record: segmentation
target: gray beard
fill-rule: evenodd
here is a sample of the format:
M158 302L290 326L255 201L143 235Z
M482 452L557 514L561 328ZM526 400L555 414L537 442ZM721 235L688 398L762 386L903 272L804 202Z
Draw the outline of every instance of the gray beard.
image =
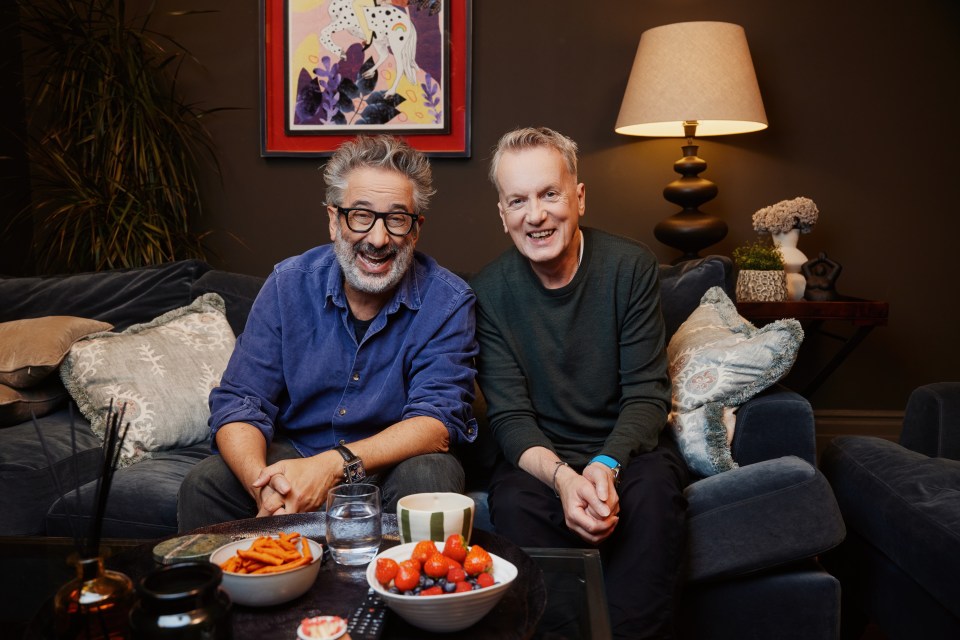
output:
M392 289L400 282L407 271L412 261L414 250L413 245L406 241L398 247L389 247L385 249L377 249L365 242L359 242L351 244L343 238L341 229L338 224L334 248L335 254L343 272L347 284L355 290L371 294L380 294ZM361 253L377 257L395 256L390 271L381 275L371 275L363 272L356 264L355 259Z

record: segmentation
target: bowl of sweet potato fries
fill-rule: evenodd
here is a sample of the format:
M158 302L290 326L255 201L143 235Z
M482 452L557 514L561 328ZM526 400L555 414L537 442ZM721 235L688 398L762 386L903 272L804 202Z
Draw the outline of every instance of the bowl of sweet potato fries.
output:
M210 562L219 565L223 572L222 586L227 592L234 603L247 606L270 606L289 601L303 594L313 585L319 572L323 550L321 544L295 532L236 540L219 548L210 555Z

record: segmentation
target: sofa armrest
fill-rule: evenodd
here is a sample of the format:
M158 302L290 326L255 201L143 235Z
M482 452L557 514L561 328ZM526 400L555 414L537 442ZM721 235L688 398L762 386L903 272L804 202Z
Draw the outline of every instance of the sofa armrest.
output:
M812 407L808 401L797 393L780 386L774 386L743 404L736 412L736 425L731 450L733 458L740 466L791 455L796 456L816 466L815 424Z
M960 382L941 382L921 386L912 392L907 405L900 440L902 446L930 457L940 457L960 460Z

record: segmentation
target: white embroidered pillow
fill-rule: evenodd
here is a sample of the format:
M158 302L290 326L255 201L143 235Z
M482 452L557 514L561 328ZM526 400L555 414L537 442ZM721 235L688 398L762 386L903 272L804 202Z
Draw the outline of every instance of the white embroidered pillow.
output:
M706 476L737 467L728 447L735 427L732 410L777 381L793 366L804 332L796 319L779 320L758 328L739 315L734 304L720 287L713 287L705 293L699 305L673 336L667 350L673 393L670 423L688 465L697 475Z
M115 410L125 405L123 423L131 423L121 454L120 467L127 466L158 452L197 444L208 438L208 394L219 382L234 347L235 337L226 319L224 302L218 294L208 293L198 298L188 306L173 310L147 323L131 326L122 333L102 332L85 337L74 344L61 367L61 379L97 435L103 437L108 406L112 399Z

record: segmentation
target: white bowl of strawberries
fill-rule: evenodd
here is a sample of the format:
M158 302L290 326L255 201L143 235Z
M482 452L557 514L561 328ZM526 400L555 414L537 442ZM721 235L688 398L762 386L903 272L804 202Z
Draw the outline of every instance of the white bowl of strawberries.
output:
M517 568L510 562L486 551L478 545L466 546L461 535L453 533L442 546L428 540L398 545L382 552L367 566L366 575L370 587L386 602L387 606L410 624L430 632L450 632L462 630L474 624L486 615L499 601L517 576Z

